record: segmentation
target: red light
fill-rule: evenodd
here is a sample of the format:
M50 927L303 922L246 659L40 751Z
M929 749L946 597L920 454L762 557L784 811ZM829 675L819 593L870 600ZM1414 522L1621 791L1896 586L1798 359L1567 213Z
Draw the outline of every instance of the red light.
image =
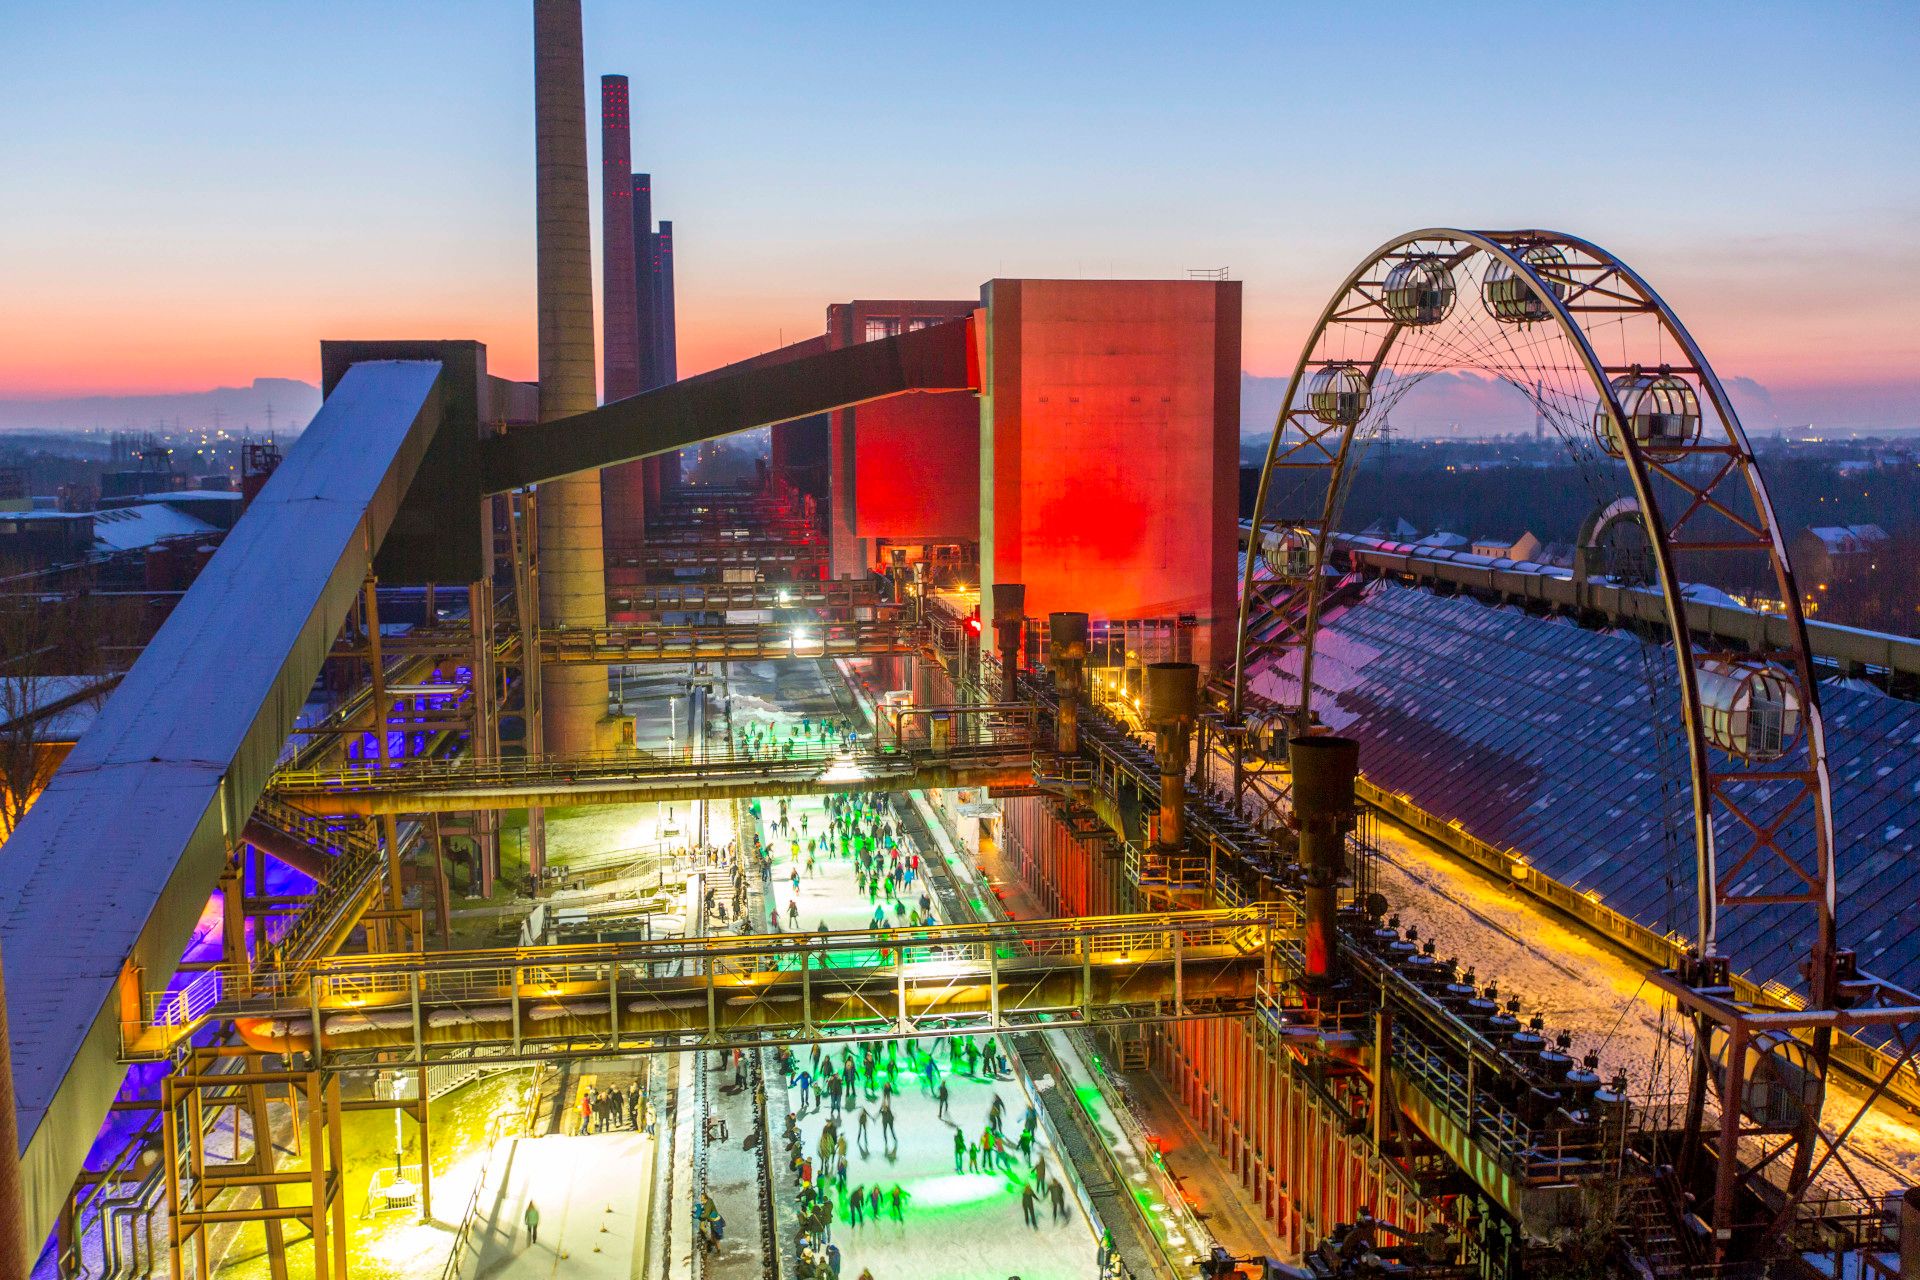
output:
M970 634L977 636L981 634L981 621L976 617L971 617L966 620L966 627Z

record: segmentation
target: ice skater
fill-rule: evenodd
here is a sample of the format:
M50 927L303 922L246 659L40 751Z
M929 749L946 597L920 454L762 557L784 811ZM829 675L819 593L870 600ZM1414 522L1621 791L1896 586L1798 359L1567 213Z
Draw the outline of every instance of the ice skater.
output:
M529 1248L537 1244L538 1229L540 1222L540 1214L536 1204L529 1199L524 1216L524 1221L528 1234Z
M1038 1224L1035 1208L1036 1196L1034 1189L1030 1183L1022 1187L1020 1198L1024 1222L1031 1228L1037 1228Z

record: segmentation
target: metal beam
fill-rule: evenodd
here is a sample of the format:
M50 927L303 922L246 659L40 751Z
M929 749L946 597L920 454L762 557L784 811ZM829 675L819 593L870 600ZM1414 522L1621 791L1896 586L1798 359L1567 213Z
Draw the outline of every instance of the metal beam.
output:
M433 361L379 361L354 365L135 664L7 845L0 863L0 914L21 1148L28 1247L35 1250L50 1232L122 1080L118 1049L123 989L130 981L152 985L174 972L207 899L358 591L442 420L441 363Z
M485 490L496 493L663 453L739 432L904 393L977 389L977 376L970 371L970 319L960 319L887 338L771 363L763 356L564 418L516 430L481 442Z

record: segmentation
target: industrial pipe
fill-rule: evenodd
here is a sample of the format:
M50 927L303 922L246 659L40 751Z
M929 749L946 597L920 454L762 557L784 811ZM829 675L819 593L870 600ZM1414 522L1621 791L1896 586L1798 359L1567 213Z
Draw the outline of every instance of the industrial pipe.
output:
M1337 890L1345 865L1344 837L1354 827L1358 745L1354 739L1328 735L1309 735L1290 738L1289 750L1292 773L1292 809L1288 820L1299 836L1299 860L1303 870L1305 930L1305 987L1324 991L1340 983L1336 936Z
M1189 738L1197 716L1198 696L1198 667L1193 663L1166 662L1149 664L1146 669L1146 718L1155 735L1155 755L1160 781L1160 813L1156 846L1167 853L1177 851L1185 844L1186 773L1189 761Z
M992 614L1002 681L1001 701L1011 704L1018 701L1018 671L1022 628L1024 621L1024 583L994 583L992 587Z
M1054 674L1058 704L1056 731L1056 747L1061 754L1075 754L1078 750L1078 700L1084 686L1084 667L1088 649L1089 621L1087 614L1076 612L1053 612L1049 618L1049 660Z

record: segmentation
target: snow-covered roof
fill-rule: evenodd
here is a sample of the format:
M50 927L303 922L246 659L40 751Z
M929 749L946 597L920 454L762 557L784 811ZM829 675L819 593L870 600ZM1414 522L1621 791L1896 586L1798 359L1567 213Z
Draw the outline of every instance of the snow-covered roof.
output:
M142 549L168 538L210 535L218 532L214 526L171 506L156 502L93 512L95 543L101 550L119 552Z
M1888 541L1889 535L1877 524L1865 523L1845 526L1812 526L1807 531L1822 543L1829 554L1858 554L1867 551L1871 545Z
M1560 882L1598 892L1608 905L1657 931L1686 930L1692 917L1692 850L1686 837L1693 818L1685 752L1679 744L1671 651L1628 632L1571 627L1471 599L1383 582L1328 607L1316 646L1314 707L1326 725L1362 740L1361 764L1372 782L1452 819L1495 848L1512 848ZM1908 926L1920 879L1920 704L1830 681L1822 685L1821 700L1834 798L1835 848L1846 943L1858 950L1861 967L1906 986L1920 985L1920 932ZM1722 916L1722 942L1749 976L1799 987L1810 921L1792 913L1748 910ZM1297 700L1298 650L1250 672L1251 690L1283 706ZM1814 836L1802 811L1779 832L1787 853L1810 859ZM1776 891L1778 871L1755 865L1745 873L1752 892Z
M1465 547L1471 545L1470 540L1464 536L1443 530L1437 530L1415 540L1415 545L1431 547Z

